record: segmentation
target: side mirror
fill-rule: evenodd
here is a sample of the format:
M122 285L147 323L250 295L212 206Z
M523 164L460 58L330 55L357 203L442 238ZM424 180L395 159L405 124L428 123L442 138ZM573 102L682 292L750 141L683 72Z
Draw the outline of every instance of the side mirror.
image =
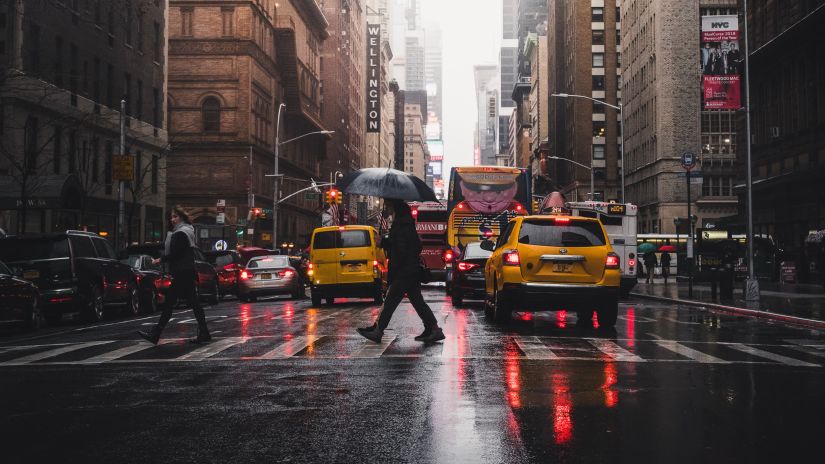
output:
M485 240L480 242L480 248L486 251L490 251L490 252L494 251L495 247L495 245L492 241L488 240Z

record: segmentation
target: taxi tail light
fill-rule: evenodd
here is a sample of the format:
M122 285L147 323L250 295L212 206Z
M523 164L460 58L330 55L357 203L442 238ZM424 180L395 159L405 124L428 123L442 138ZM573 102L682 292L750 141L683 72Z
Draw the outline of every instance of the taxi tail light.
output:
M463 262L459 262L457 268L461 271L468 271L478 267L480 266L478 264Z
M246 280L250 278L250 275L248 271L244 269L244 270L241 271L240 277L242 280Z
M554 223L558 225L566 225L570 223L570 218L568 217L558 217L554 218Z
M307 276L312 277L314 274L314 267L313 263L309 262L307 266Z
M619 269L619 265L620 261L618 255L612 252L607 254L605 262L605 265L607 269Z
M488 237L492 237L494 232L491 230L489 230L484 232L484 236L490 238Z
M446 263L452 263L453 261L454 256L452 250L445 250L442 255L442 260Z
M224 266L223 265L223 270L226 271L233 271L237 269L236 265L233 262L232 264L228 264Z
M503 253L503 259L504 265L515 266L520 266L520 258L517 250L511 250Z
M628 262L628 266L632 268L636 266L636 260L634 259L629 259Z

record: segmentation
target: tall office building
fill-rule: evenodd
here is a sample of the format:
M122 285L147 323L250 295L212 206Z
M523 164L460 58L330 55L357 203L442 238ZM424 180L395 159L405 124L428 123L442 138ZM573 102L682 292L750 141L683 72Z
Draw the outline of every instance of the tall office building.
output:
M442 99L443 93L442 70L443 66L442 39L442 32L439 26L433 23L427 25L425 32L426 39L425 60L425 88L427 92L428 104L428 111L436 116L439 122L442 120ZM440 130L439 132L435 138L440 138Z
M477 103L477 118L475 136L476 163L485 165L495 165L498 151L499 97L499 76L498 65L475 65L474 70L476 95Z

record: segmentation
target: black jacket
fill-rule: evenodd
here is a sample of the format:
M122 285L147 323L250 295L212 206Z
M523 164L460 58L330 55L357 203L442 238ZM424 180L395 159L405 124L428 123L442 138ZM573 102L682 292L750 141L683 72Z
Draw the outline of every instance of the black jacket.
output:
M388 254L389 260L388 281L391 282L395 279L412 278L419 279L419 273L420 257L422 246L411 215L404 215L394 219L389 234L389 247Z
M170 254L162 256L161 261L169 264L169 272L174 275L177 274L192 274L195 270L195 256L186 233L182 231L173 232L170 245Z

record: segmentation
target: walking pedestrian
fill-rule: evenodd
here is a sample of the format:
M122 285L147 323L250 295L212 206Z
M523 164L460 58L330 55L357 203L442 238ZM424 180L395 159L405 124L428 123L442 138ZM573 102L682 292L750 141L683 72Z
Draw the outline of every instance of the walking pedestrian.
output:
M655 253L652 251L647 251L643 256L647 275L646 276L646 282L649 284L653 282L654 271L657 264L657 259Z
M194 229L189 220L189 216L181 206L175 206L170 213L170 221L172 229L166 238L163 257L153 260L153 264L168 263L170 273L172 277L172 283L167 293L167 303L164 308L157 324L150 331L138 331L139 336L154 344L158 343L161 333L171 317L173 309L178 299L185 299L191 307L197 321L198 327L197 336L189 341L198 344L211 341L211 336L208 330L204 311L200 304L196 291L197 277L195 266L195 238Z
M424 325L424 331L414 339L428 343L433 343L444 339L445 337L431 309L424 300L421 292L420 273L420 257L422 246L415 227L410 208L403 200L388 200L386 203L388 211L393 217L389 235L389 246L381 245L388 250L389 265L388 276L389 288L380 314L376 323L369 327L357 328L360 334L373 342L380 343L384 332L394 312L404 296L406 294Z
M666 286L670 269L671 256L668 252L664 251L661 255L660 261L662 268L662 275Z

